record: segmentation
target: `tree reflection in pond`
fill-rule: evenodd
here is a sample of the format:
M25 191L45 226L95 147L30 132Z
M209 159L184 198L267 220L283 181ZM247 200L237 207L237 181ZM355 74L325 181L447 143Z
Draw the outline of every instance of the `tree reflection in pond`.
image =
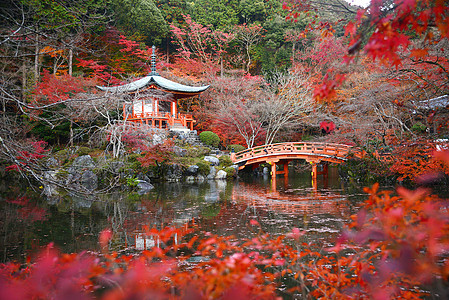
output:
M249 224L249 220L256 219L261 225L262 230L271 234L285 234L295 227L309 232L308 239L327 241L339 231L342 225L357 207L358 194L348 195L341 187L335 171L328 181L319 181L316 191L311 185L311 179L308 173L290 173L289 181L278 180L276 191L273 191L270 178L260 178L243 181L214 181L191 184L177 182L156 185L154 190L142 196L132 193L117 192L101 196L97 199L88 199L66 195L50 201L32 193L26 203L32 203L34 212L42 212L42 218L28 218L20 214L22 202L18 201L20 195L16 190L6 199L16 199L17 201L5 200L1 201L2 214L0 221L3 229L0 244L2 252L2 261L18 260L23 261L25 256L52 242L64 252L68 253L86 250L99 251L98 235L104 228L111 228L113 235L111 246L113 250L143 249L156 245L158 241L157 237L146 236L147 230L152 228L159 229L169 226L183 228L193 222L198 230L221 235L233 235L237 238L249 237L253 229Z

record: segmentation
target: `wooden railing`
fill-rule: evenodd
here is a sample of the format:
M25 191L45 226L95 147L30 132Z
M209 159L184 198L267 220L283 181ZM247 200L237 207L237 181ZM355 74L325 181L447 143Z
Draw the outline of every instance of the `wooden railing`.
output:
M172 116L171 113L167 112L146 112L144 113L140 113L128 114L126 118L124 118L130 121L132 121L146 119L165 120L170 126L174 126L175 121L179 121L183 126L187 127L187 122L190 122L194 120L192 115L190 114L183 114L179 113L175 115L177 116Z
M325 158L327 157L342 160L346 160L347 156L352 153L357 157L363 156L363 152L348 145L327 143L309 142L289 142L287 143L280 143L260 146L244 150L240 152L230 155L234 163L238 163L252 160L258 158L288 155L292 157L296 155L301 156L315 156Z

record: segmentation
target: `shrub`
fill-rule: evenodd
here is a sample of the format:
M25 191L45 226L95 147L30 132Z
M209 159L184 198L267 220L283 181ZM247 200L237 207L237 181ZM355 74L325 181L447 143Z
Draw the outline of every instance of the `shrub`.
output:
M206 147L186 147L188 148L184 148L187 150L185 156L188 157L202 157L209 154L210 153L210 149Z
M213 132L209 131L205 131L201 133L200 133L199 137L201 141L202 142L207 145L214 147L218 147L220 140L219 136Z
M411 130L417 133L425 133L427 128L423 123L419 122L415 123L411 128Z
M87 155L92 151L89 147L81 147L76 151L78 152L76 152L78 156L82 156Z
M196 163L196 164L199 168L198 172L200 175L207 176L209 174L210 170L210 163L203 160Z
M234 150L234 152L238 152L242 151L246 149L244 146L236 144L232 144L227 146L227 150L232 151L233 148Z
M236 173L236 171L234 167L228 167L223 170L225 171L227 175L226 177L229 178L234 177L234 176Z
M226 155L223 155L219 157L219 164L224 167L228 167L232 165L234 163L231 160L230 156Z

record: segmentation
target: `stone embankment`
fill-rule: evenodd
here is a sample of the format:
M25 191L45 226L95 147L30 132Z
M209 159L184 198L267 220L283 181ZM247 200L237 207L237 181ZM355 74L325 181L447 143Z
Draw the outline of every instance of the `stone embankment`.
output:
M87 193L95 193L118 187L136 188L140 194L145 194L152 189L155 182L169 181L194 182L202 182L206 180L224 180L237 177L237 167L233 166L228 155L216 150L209 151L208 155L197 157L189 157L188 153L205 153L204 147L197 150L191 146L188 150L175 145L174 152L174 162L161 163L151 167L145 168L131 155L125 156L121 159L109 159L105 156L85 154L76 156L76 150L72 150L73 154L67 153L62 157L57 153L47 159L47 170L43 172L42 179L47 183L43 186L44 194L50 197L60 194L62 190L76 191ZM71 152L68 148L64 152ZM194 163L185 163L190 161Z

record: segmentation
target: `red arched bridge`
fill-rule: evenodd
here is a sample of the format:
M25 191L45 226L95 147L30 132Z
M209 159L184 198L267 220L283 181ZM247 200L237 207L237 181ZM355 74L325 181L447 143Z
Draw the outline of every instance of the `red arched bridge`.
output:
M312 164L312 176L316 179L317 171L317 165L322 162L335 163L339 164L346 161L350 154L360 158L364 155L363 151L348 145L330 143L308 142L288 142L286 143L279 143L260 146L248 149L235 153L231 153L231 160L239 166L239 170L251 165L254 169L261 163L270 163L272 168L272 176L279 174L283 174L288 175L288 164L291 160L304 159ZM283 164L284 168L280 171L276 170L276 164ZM324 164L324 170L327 174L327 164Z

